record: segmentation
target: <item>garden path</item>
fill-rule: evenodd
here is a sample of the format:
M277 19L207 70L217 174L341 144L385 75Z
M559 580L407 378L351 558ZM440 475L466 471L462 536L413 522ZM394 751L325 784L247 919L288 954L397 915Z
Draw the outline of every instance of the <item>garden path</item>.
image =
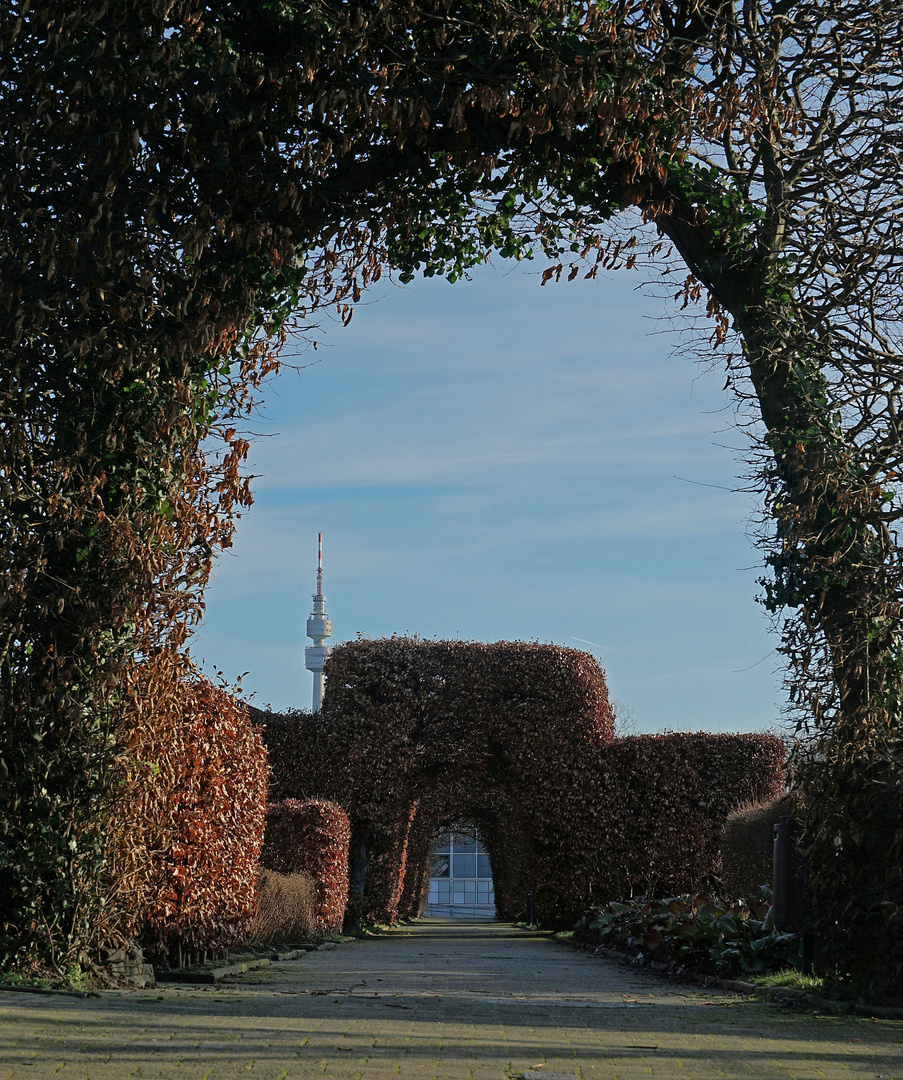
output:
M799 1014L776 1005L682 983L582 954L544 934L526 932L501 923L427 919L379 937L356 941L247 974L226 985L106 992L96 998L48 997L7 992L0 994L0 1080L178 1080L308 1080L315 1077L330 1080L499 1080L564 1076L585 1080L707 1080L715 1077L760 1080L903 1080L903 1022Z

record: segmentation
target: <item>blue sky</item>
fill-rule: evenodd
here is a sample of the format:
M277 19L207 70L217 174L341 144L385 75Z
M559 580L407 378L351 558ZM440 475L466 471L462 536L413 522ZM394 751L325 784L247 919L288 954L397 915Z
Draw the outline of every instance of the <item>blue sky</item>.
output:
M479 267L469 283L422 279L403 287L383 283L357 310L349 327L324 319L319 350L285 357L307 368L285 372L267 386L251 454L256 503L240 522L233 550L221 556L208 591L206 619L194 638L193 654L231 679L245 671L244 687L259 705L310 707L311 678L303 666L304 629L315 581L317 531L324 532L324 588L336 640L407 633L434 638L547 640L594 652L605 670L611 695L630 709L637 730L759 730L779 723L782 697L775 635L755 597L761 558L750 539L757 501L739 490L745 435L736 429L731 397L722 390L723 374L675 354L678 338L667 314L674 306L644 295L639 272L621 272L603 280L539 285L539 264Z

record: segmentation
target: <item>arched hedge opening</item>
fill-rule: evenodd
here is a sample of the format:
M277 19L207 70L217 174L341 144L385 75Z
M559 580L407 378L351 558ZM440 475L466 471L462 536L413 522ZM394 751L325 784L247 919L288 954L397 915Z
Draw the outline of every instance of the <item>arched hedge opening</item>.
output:
M432 865L431 848L434 840L447 829L464 822L476 830L489 855L495 898L496 913L499 918L512 920L524 918L526 893L535 877L534 854L518 804L504 785L488 782L471 774L464 774L455 781L437 786L420 800L408 837L406 867L398 913L400 918L414 918L423 913Z
M320 713L267 716L266 736L272 772L272 799L324 797L342 805L351 820L349 921L390 922L419 913L428 866L430 841L445 823L467 819L479 829L490 855L500 917L523 917L526 893L532 892L535 916L548 926L570 925L590 904L643 891L697 887L710 879L716 866L718 834L726 816L741 803L772 797L783 789L783 746L771 735L674 734L617 739L603 672L590 654L560 646L522 643L429 642L398 637L338 645L329 661L326 696Z

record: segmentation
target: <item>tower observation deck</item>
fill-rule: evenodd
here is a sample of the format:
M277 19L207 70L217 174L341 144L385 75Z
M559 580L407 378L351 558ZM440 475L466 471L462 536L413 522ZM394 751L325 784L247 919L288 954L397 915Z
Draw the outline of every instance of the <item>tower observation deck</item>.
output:
M317 591L312 595L313 609L306 623L306 634L315 644L305 647L305 666L313 675L312 711L318 712L322 703L325 682L323 671L325 663L332 651L332 646L326 644L332 633L331 622L325 608L325 597L322 592L322 533L318 533L318 544Z

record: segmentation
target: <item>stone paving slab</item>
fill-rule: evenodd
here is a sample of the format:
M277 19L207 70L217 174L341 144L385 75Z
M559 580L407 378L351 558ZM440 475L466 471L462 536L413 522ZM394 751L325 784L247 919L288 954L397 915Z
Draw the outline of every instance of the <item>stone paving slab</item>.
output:
M579 953L545 935L525 933L504 924L430 919L381 937L279 963L211 987L169 985L151 990L106 993L93 999L53 998L7 993L0 996L0 1080L236 1080L243 1077L258 1080L514 1080L527 1074L572 1076L580 1080L741 1080L903 1080L903 1022L800 1014L771 1003L675 982Z

